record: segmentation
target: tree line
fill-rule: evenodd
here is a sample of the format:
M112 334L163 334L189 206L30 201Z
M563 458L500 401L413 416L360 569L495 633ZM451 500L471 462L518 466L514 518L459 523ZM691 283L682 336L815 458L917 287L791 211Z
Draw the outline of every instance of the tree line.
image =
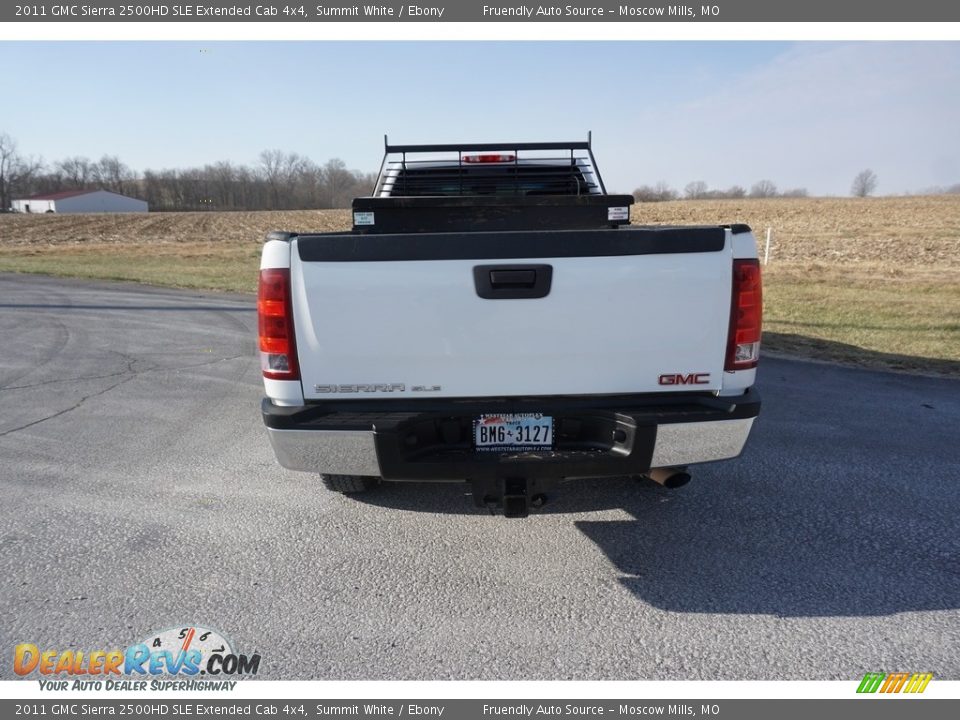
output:
M72 190L104 189L146 200L151 210L164 211L225 210L287 210L349 207L353 197L370 194L377 175L348 169L343 161L335 158L320 165L304 155L278 150L266 150L260 153L257 164L251 166L224 161L192 168L152 170L137 173L116 156L106 155L97 160L76 156L49 163L19 152L16 142L8 135L0 133L0 209L9 208L14 198Z
M682 194L663 181L654 185L643 185L633 190L633 196L637 202L659 202L683 199L693 200L789 197L793 198L808 197L809 193L806 188L793 188L780 191L775 183L769 180L761 180L751 186L749 190L739 185L734 185L725 189L711 189L705 181L694 181L687 184L683 190Z
M264 150L255 165L245 165L224 161L191 168L152 170L137 173L114 155L105 155L97 161L77 155L51 163L20 153L15 140L0 132L0 210L9 209L14 198L71 190L104 189L146 200L153 211L238 210L287 210L349 207L353 198L371 193L377 174L348 169L342 160L334 158L320 165L304 155L278 150ZM753 184L749 190L736 184L725 189L710 188L702 179L688 183L681 193L664 182L640 186L632 192L636 202L658 202L682 199L801 198L810 195L805 187L780 190L774 182L764 179ZM870 169L859 172L851 186L851 194L858 198L873 195L878 185L877 175ZM926 189L922 194L960 194L960 183L951 186Z
M682 193L663 182L652 185L643 185L635 189L632 194L637 202L662 202L683 199L695 200L710 199L773 198L800 198L809 197L808 189L802 187L790 188L781 191L774 182L764 179L752 185L749 191L741 186L735 185L725 189L711 189L705 181L694 181L687 184ZM874 194L878 186L878 176L872 169L865 169L857 174L852 181L850 194L855 197L867 197ZM924 195L960 194L960 183L949 186L938 186L925 189L918 194Z
M687 184L682 194L678 192L664 182L660 182L655 185L642 185L633 191L633 197L638 202L664 202L668 200L708 200L750 198L789 197L808 197L807 188L793 188L781 192L772 180L761 180L753 185L749 190L739 185L733 185L723 190L709 187L703 180L696 180Z

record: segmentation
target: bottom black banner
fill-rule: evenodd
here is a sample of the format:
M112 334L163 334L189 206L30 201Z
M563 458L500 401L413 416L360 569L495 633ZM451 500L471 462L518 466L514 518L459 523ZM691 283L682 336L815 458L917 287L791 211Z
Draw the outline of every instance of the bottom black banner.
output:
M444 718L451 720L479 720L493 718L624 718L656 716L695 718L723 718L727 720L788 720L815 717L842 717L848 720L863 718L873 720L899 719L909 714L910 720L929 720L960 716L960 700L872 696L852 699L824 700L756 699L752 700L468 700L308 700L300 699L257 701L194 700L190 699L99 699L76 701L72 699L28 701L0 700L0 716L79 717L121 715L135 717L160 716L216 716L236 718L259 717L331 717L368 719L409 717L413 720Z

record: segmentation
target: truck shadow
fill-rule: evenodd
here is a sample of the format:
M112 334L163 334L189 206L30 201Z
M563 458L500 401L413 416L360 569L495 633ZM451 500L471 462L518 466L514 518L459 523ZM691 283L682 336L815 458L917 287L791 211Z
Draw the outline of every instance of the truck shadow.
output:
M758 377L764 407L745 454L735 461L695 467L691 484L674 492L656 488L646 495L626 495L623 507L633 519L608 522L579 518L575 525L601 549L620 572L620 584L648 604L675 612L754 614L792 617L867 616L960 608L960 538L956 519L960 514L960 462L955 429L960 421L960 383L950 380L871 372L768 358Z
M786 617L867 616L960 608L960 485L960 450L955 429L960 425L960 384L956 380L881 373L771 358L764 363L758 380L765 405L744 456L732 461L693 467L691 484L672 492L652 483L626 479L580 480L561 485L547 506L526 520L489 519L493 523L529 522L531 541L558 542L557 563L581 539L566 532L571 525L605 554L616 581L640 601L676 613L761 614ZM464 496L465 486L408 486L386 486L364 501L408 511L478 515L485 513Z
M673 612L752 614L795 617L864 616L960 608L960 560L956 536L947 518L928 524L922 508L906 507L896 492L865 511L865 491L838 494L827 479L796 478L795 490L775 494L725 490L715 496L706 484L669 497L627 507L634 519L609 522L577 521L575 525L603 551L622 575L619 583L644 602Z
M765 331L763 335L764 351L841 363L849 366L885 370L918 372L953 377L960 377L960 361L870 350L854 345L798 334ZM796 325L806 327L821 326L813 323L792 323L788 321L778 321L778 325ZM955 323L942 325L938 330L944 332L956 330ZM889 330L889 326L876 329ZM861 325L856 326L860 329L868 329Z
M877 496L867 488L838 488L834 479L807 475L766 476L756 467L730 475L733 464L698 470L689 486L672 492L643 479L581 480L555 493L549 504L525 520L490 519L496 522L544 522L567 518L608 557L621 585L639 600L664 610L687 613L758 614L792 617L867 616L960 608L960 547L952 515L935 496L924 502L904 502L904 495L894 492ZM387 485L362 502L408 511L449 514L484 515L488 511L474 507L463 486ZM617 519L592 519L581 514L620 509Z

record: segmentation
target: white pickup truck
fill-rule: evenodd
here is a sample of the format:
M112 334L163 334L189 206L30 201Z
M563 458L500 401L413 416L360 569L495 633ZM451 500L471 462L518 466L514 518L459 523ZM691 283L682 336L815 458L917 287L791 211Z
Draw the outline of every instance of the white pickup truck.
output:
M746 225L678 227L629 225L630 196L607 195L589 142L389 146L373 194L353 201L353 231L316 234L271 233L263 247L258 300L260 352L265 391L261 412L277 459L286 468L320 473L328 489L358 493L384 481L470 482L476 503L517 517L542 504L557 481L575 478L645 475L671 488L689 481L688 465L737 457L743 448L761 404L754 386L761 337L761 284L754 237Z

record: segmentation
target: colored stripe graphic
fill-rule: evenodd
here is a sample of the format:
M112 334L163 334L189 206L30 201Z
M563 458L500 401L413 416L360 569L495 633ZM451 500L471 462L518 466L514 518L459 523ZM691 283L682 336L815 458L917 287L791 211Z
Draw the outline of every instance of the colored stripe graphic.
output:
M860 685L857 690L857 693L873 693L877 691L885 676L885 673L866 673Z
M913 689L908 691L914 693L923 693L933 676L931 672L924 674L918 674L914 676L918 679Z
M893 673L888 675L886 680L880 690L881 693L891 693L898 692L901 684L906 680L906 673Z
M902 693L916 694L923 693L933 676L932 673L894 673L890 674L878 673L866 673L856 691L858 693L874 693L879 692L883 694Z

